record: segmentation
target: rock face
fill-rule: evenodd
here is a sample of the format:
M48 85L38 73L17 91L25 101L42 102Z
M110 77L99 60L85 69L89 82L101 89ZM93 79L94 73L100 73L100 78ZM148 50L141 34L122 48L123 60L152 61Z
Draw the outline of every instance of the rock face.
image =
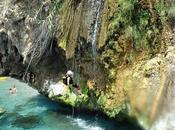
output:
M56 77L55 75L65 71L66 66L65 65L65 54L63 50L57 46L57 38L55 37L53 27L54 29L53 23L56 22L57 17L50 17L49 12L55 13L48 6L52 3L45 1L13 1L12 0L1 2L1 13L0 24L1 22L0 29L1 27L0 34L1 39L0 46L0 55L2 69L1 70L1 75L8 75L20 78L24 77L27 81L27 74L30 75L34 72L35 81L33 84L36 86L40 86L44 83L41 82L47 77ZM40 74L42 70L42 75ZM32 7L32 12L31 10Z
M139 1L135 0L131 1L119 0L121 1L109 0L41 0L37 1L33 0L9 0L0 3L0 75L8 75L25 80L33 85L40 92L55 100L77 107L101 110L111 117L114 117L121 113L136 117L145 127L150 125L167 109L166 107L172 97L174 73L174 57L175 50L174 46L175 42L175 26L174 5L173 0L157 1ZM74 81L80 85L83 96L78 96L70 91L68 85L68 91L63 94L56 94L48 92L45 88L45 81L50 80L55 84L62 79L63 74L65 74L67 69L71 69L75 72Z

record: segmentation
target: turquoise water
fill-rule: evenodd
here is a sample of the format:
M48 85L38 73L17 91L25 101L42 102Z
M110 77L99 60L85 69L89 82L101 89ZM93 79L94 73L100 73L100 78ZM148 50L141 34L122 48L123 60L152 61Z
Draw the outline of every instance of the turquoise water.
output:
M57 103L53 102L49 100L45 97L41 95L35 90L27 85L27 84L20 82L17 80L10 78L9 79L4 81L0 81L0 106L6 109L7 113L0 117L0 130L27 130L25 129L34 130L140 130L136 127L132 126L132 125L125 122L121 123L100 117L99 115L93 116L95 115L85 114L71 114L73 113L71 108L65 107L62 106ZM15 84L18 90L17 94L10 94L8 90L8 89L14 85Z

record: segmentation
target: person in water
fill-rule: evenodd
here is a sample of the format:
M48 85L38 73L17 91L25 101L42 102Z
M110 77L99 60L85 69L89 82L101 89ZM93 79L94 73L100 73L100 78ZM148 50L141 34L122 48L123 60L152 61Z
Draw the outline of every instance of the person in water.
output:
M9 88L9 93L13 94L12 93L12 88Z
M9 92L12 94L16 94L17 92L17 88L16 90L15 84L13 87L9 89Z
M13 93L16 93L17 91L17 87L16 89L15 84L12 89Z

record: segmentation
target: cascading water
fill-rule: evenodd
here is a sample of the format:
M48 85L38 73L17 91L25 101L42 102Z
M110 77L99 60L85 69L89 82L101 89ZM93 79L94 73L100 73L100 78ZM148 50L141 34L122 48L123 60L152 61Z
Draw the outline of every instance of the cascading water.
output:
M93 70L92 70L94 73L96 69L96 63L97 49L96 45L98 32L99 31L100 21L101 21L100 17L101 11L100 13L102 6L102 0L93 0L91 5L91 9L92 13L91 11L93 17L92 20L94 24L93 25L91 28L92 32L91 33L91 41L92 49L93 65ZM95 79L95 72L94 74L93 78Z
M91 45L92 43L92 49L93 63L93 71L94 73L96 69L96 63L97 49L96 45L97 39L97 35L99 30L100 20L100 12L102 5L102 0L95 0L94 2L93 0L92 8L95 8L95 14L94 19L95 17L95 23L93 29L92 36L92 40ZM98 115L94 116L96 117L95 123L97 123L98 119ZM95 72L93 77L95 80ZM93 96L91 96L91 99L93 99Z
M96 42L98 31L100 20L100 11L102 3L102 1L101 0L97 1L99 0L95 1L94 2L92 6L96 6L94 7L97 8L95 14L95 19L96 17L95 22L93 30L93 32L92 35L93 33L92 40L92 53L95 58L97 53L96 50Z

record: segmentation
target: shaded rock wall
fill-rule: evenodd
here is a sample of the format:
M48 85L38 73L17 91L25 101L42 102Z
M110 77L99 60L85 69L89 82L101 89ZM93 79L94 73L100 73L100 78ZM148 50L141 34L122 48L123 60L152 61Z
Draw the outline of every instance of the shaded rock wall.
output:
M50 6L56 3L52 3L49 1L27 1L29 0L21 1L15 1L10 0L6 1L1 1L0 4L1 15L0 20L0 24L1 39L0 44L1 48L0 52L3 64L1 71L3 75L10 75L18 78L22 78L27 79L27 73L34 73L35 77L35 82L32 84L38 87L38 89L42 87L42 81L48 77L56 77L62 70L62 72L66 70L65 61L65 53L62 49L57 46L57 39L54 34L55 34L55 30L54 24L57 20L57 16L53 15L55 10Z

